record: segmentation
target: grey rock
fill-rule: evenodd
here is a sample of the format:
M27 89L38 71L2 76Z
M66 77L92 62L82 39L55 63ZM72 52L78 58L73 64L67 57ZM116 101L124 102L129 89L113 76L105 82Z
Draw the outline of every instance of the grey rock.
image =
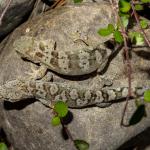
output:
M2 127L6 133L8 139L13 145L15 150L35 150L39 149L46 150L58 150L75 149L72 142L63 140L61 133L61 127L52 127L50 123L52 116L52 111L44 106L39 102L29 100L15 103L11 103L5 102L0 104L0 127ZM135 126L127 127L121 127L120 124L122 113L124 107L125 101L114 104L107 108L102 109L97 107L82 109L70 109L74 117L72 122L68 126L74 138L83 139L90 143L90 150L112 150L116 149L126 141L135 136L144 130L149 127L150 121L149 117L150 115L150 106L146 104L147 117L143 118L141 122ZM4 82L15 79L20 76L23 77L25 76L25 71L30 71L30 62L24 61L12 50L12 44L15 38L14 36L10 37L10 38L3 41L0 46L0 84L6 83ZM133 50L132 55L132 60L131 60L133 72L132 77L133 84L140 83L144 85L141 79L145 80L149 80L150 59L147 55L149 48L139 48ZM127 85L127 77L125 73L125 66L122 55L122 51L113 57L105 71L105 75L109 78L113 78L113 86L123 86ZM127 122L135 110L136 109L135 104L132 99L129 103L125 119ZM97 77L92 73L89 78L78 81L76 78L75 82L79 81L79 83L84 85L88 85L89 81ZM65 82L73 82L69 80L69 78L64 79L62 76L55 75L54 81ZM150 32L148 29L147 32L150 37ZM65 7L63 9L65 12ZM82 9L79 10L82 12Z
M35 2L35 0L13 0L10 5L4 16L3 20L2 21L2 25L0 27L0 39L3 40L1 39L5 36L21 23L26 16L31 12ZM5 8L8 2L8 0L1 0L0 3L0 15Z

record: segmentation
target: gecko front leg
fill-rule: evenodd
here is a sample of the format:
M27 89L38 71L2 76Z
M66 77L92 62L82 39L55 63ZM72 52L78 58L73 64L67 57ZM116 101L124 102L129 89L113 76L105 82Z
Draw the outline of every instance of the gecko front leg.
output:
M37 67L33 64L31 64L31 70L33 71L29 72L26 72L27 75L29 75L29 80L33 79L34 80L41 79L46 75L47 71L47 67L43 65L40 65L37 70Z

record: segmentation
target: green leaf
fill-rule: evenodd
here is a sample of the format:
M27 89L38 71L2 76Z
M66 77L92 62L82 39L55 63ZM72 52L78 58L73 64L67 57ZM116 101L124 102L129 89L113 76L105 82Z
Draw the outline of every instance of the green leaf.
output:
M54 111L57 112L59 117L65 117L67 115L68 111L68 106L66 105L67 104L62 101L59 101L55 103L54 107Z
M111 34L108 29L101 29L98 31L99 35L103 36L107 36Z
M148 23L147 20L143 19L140 21L141 28L142 27L144 29L148 27Z
M113 25L112 24L108 24L107 28L102 28L98 30L98 34L102 36L107 36L111 34L112 34L115 29Z
M146 90L144 93L144 101L146 102L150 102L150 90Z
M149 3L150 1L150 0L141 0L142 3Z
M103 36L107 36L111 34L111 32L107 29L106 29L102 28L104 29L99 29L98 32L99 35Z
M59 117L57 116L55 117L53 117L51 122L53 126L61 125L60 124L61 122Z
M117 21L117 26L118 30L120 26L121 27L121 23L124 25L124 27L128 27L127 26L129 22L129 19L130 15L128 14L123 13L119 12L119 15L121 19L121 22L120 24L120 20Z
M127 13L118 12L119 16L121 17L125 17L126 16L128 18L131 16Z
M129 125L134 125L141 121L144 116L146 115L145 107L146 106L142 104L138 107L137 107L136 111L134 113L131 118L129 122Z
M129 32L129 37L131 38L131 42L137 45L138 46L145 44L144 43L144 39L143 35L139 32Z
M83 2L83 0L74 0L74 3L79 3Z
M128 26L129 21L129 17L127 16L122 16L121 18L123 26L126 27Z
M144 38L142 34L137 34L139 35L136 35L135 39L136 37L136 45L138 45L139 46L144 44Z
M116 30L114 33L114 37L116 42L121 43L123 42L123 37L120 31Z
M8 149L5 143L1 142L0 145L0 150L8 150Z
M120 0L119 3L119 9L122 13L126 13L130 11L131 7L130 3L128 1L124 0Z
M74 140L75 147L79 150L88 150L89 149L89 145L86 141L82 140Z
M115 29L113 25L112 24L108 24L107 30L108 28L109 32L113 33L113 32Z
M138 11L143 10L144 9L143 5L138 4L136 5L135 6L135 10Z

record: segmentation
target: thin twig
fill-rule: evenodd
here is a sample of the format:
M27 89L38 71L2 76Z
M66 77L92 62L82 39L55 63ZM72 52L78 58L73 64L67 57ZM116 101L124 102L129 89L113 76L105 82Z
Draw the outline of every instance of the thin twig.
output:
M8 2L0 17L0 26L1 26L3 18L10 5L12 1L13 0L8 0Z
M62 120L61 119L61 123L63 128L72 142L74 143L74 141L73 137L71 133L66 125L65 126Z
M140 22L137 14L135 10L135 8L133 4L134 3L133 0L131 0L130 5L131 3L132 10L137 23L140 28L140 29L143 34L144 38L150 48L150 42L146 34L140 24Z
M124 49L126 60L127 71L128 79L128 94L126 99L126 103L124 108L122 117L121 121L121 125L127 126L122 122L124 122L124 118L128 103L130 96L131 98L131 92L132 94L131 89L132 91L131 84L131 72L132 74L131 63L129 57L129 50L127 42L128 41L127 37L128 37L126 33L126 30L123 25L120 17L117 12L118 12L115 7L113 7L113 1L111 0L110 1L111 5L113 8L113 10L115 15L116 15L118 20L119 20L121 28L121 32L125 34L122 34L124 43Z

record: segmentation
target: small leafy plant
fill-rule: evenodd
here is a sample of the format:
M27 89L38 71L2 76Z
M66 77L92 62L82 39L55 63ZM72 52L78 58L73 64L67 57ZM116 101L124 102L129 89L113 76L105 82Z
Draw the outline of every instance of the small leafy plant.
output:
M107 36L113 34L114 37L116 42L121 43L123 42L123 37L121 33L118 29L119 28L115 28L112 24L107 24L109 25L105 28L100 29L98 30L98 34L102 36Z
M61 123L61 119L67 115L68 113L68 106L66 105L67 104L62 101L58 101L57 104L56 102L53 109L56 115L52 118L52 125L54 126L62 124Z
M121 43L125 41L123 41L123 37L127 36L128 40L130 40L133 44L138 45L142 45L144 44L144 40L143 31L142 29L144 29L148 28L148 21L145 19L138 19L136 11L139 11L144 9L143 4L147 3L146 2L142 0L140 2L140 4L133 4L133 1L121 0L119 2L119 11L117 13L119 19L115 26L111 24L107 24L109 25L105 28L103 28L98 30L99 35L103 36L107 36L111 34L113 34L114 38L117 43ZM140 27L142 31L128 31L128 26L132 21L132 25L133 23L134 25L136 20L137 23ZM124 28L127 32L125 33L123 32L121 28ZM134 13L135 18L135 19L134 21L133 15ZM150 0L147 0L147 2L150 2ZM131 13L132 11L133 13Z
M69 130L65 124L64 126L62 119L63 121L63 118L67 116L68 112L68 108L67 104L62 101L57 101L54 105L53 110L55 115L54 116L51 121L51 123L53 126L57 126L61 124L62 124L62 125L67 132L65 133L68 133L68 137L70 137L70 138L74 144L77 150L87 150L89 149L89 145L86 141L78 139L76 139L74 140Z
M150 2L150 0L141 0L137 1L129 0L119 0L118 4L119 8L117 10L114 5L112 0L110 0L110 2L113 8L114 14L116 15L117 21L115 25L111 24L108 24L108 26L104 28L102 28L98 30L98 34L101 36L108 36L112 34L115 42L124 45L123 49L124 51L126 63L128 78L128 83L129 87L127 99L126 103L124 108L122 121L121 123L123 126L123 120L127 106L129 97L131 97L131 71L132 73L131 68L129 53L129 48L133 45L139 46L144 45L145 41L150 48L150 42L144 30L145 29L149 27L148 22L147 20L139 17L137 12L143 10L145 4ZM143 104L139 104L141 105L137 105L137 109L136 110L132 116L129 122L129 125L133 125L137 123L145 116L146 116L145 105ZM146 102L150 102L150 90L146 90L144 94L144 101ZM135 25L137 27L138 25L138 31L135 30ZM134 30L130 31L131 27Z

